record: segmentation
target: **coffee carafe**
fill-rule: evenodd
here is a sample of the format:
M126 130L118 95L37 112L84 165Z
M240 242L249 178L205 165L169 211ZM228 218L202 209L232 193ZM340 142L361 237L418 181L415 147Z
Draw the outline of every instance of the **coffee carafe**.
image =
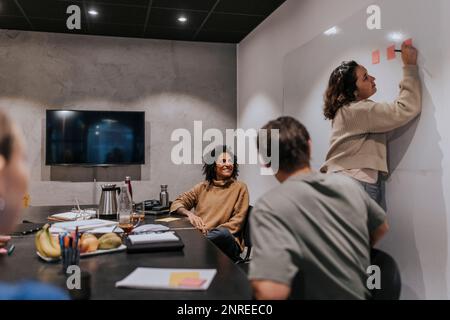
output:
M102 190L99 206L98 208L99 212L99 216L106 218L116 218L117 216L118 209L117 196L120 192L120 188L115 186L117 184L105 184L101 186Z

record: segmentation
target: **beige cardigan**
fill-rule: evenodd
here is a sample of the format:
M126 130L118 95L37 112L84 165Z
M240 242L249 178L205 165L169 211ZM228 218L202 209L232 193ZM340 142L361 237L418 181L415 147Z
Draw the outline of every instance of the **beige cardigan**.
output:
M172 204L170 208L170 212L174 212L179 208L183 207L188 210L195 208L195 214L201 218L206 225L207 230L222 227L228 228L230 232L237 237L237 241L242 250L244 245L240 234L241 228L248 211L249 203L249 195L246 184L240 181L232 179L225 181L218 181L214 180L212 184L206 181L201 182L188 191L180 195Z
M398 98L392 103L378 103L368 99L352 103L339 109L332 123L332 132L329 151L326 157L326 161L320 169L321 172L333 172L348 169L372 169L388 173L386 144L387 140L387 133L406 124L417 116L421 111L421 86L417 66L410 65L403 68L404 76L400 84L400 92Z

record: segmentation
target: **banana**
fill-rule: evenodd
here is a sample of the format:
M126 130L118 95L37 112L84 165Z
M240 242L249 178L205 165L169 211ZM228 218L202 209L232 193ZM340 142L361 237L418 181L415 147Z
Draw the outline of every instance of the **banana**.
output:
M43 228L42 232L39 237L39 248L41 249L40 253L47 257L52 258L56 258L61 256L61 250L58 241L58 239L52 236L49 231L49 226L48 224L43 227Z
M35 237L35 242L36 250L42 255L43 255L42 246L41 248L40 241L40 237L43 232L42 228L41 230L39 230Z

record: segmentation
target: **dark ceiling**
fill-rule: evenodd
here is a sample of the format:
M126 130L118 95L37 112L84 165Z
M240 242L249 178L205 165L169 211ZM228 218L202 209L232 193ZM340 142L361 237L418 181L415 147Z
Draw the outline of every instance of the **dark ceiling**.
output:
M88 0L0 0L0 29L11 29L51 32L85 34L112 36L197 41L238 43L286 0ZM81 12L81 30L69 30L66 26L66 21L71 15L65 12L71 4L80 6ZM178 21L179 16L187 17L187 21L183 23ZM95 16L89 13L90 9L99 12Z

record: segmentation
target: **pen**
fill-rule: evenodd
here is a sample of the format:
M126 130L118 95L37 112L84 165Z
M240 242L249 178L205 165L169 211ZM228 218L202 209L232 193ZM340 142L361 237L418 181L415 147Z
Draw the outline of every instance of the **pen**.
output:
M14 244L11 244L8 249L8 256L11 256L13 253L15 249L15 248Z
M76 200L75 198L78 210L78 211L81 215L81 209L77 198Z

